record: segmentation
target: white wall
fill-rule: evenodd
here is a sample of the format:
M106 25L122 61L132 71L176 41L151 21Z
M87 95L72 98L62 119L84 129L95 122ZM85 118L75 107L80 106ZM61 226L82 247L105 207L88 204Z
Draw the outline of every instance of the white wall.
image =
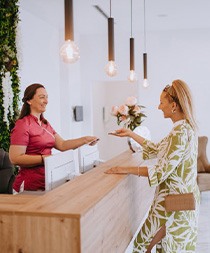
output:
M21 99L25 89L29 84L36 83L41 83L46 86L47 92L48 90L49 100L55 102L50 102L48 106L48 111L46 112L46 116L53 125L57 131L61 131L60 110L60 75L59 64L60 60L57 53L57 49L59 41L59 31L52 26L48 23L29 12L21 9L20 13L20 17L21 21L19 27L19 33L18 40L20 59L20 69L21 95Z
M97 106L96 101L104 101L104 106L110 106L109 102L104 95L113 86L113 93L116 97L116 102L125 99L125 94L120 92L116 92L116 87L119 83L128 85L127 80L129 64L129 40L127 34L121 34L116 30L115 49L115 53L116 61L118 65L119 73L117 77L111 78L107 77L104 71L104 67L107 62L107 39L106 34L102 35L81 35L75 34L76 41L80 48L81 59L76 64L66 66L59 58L59 49L63 40L63 30L51 23L30 11L29 1L21 0L21 15L19 43L21 60L20 64L21 68L20 72L22 91L29 83L39 82L43 83L46 87L49 94L49 102L46 115L53 126L64 138L77 137L81 135L92 134L98 134L106 128L105 124L99 131L93 123L101 119L103 113L96 111ZM210 120L208 116L208 111L210 108L208 102L210 95L209 87L210 59L210 29L206 30L188 30L153 32L147 32L148 74L150 85L146 90L141 86L142 76L142 55L143 51L142 34L137 34L135 38L136 42L136 70L139 74L139 78L138 93L134 88L133 92L139 97L139 103L146 106L146 110L147 118L144 123L151 131L153 140L158 141L169 132L172 126L170 121L164 119L161 112L157 110L160 93L164 86L173 80L179 78L185 80L191 88L194 97L196 110L200 128L199 135L207 135L210 139ZM98 147L103 146L101 155L108 159L122 149L116 149L111 138L104 140L102 139ZM84 105L84 122L76 122L73 120L72 109L76 105ZM208 155L210 158L210 143L208 149ZM102 151L109 148L109 154L104 151ZM121 141L115 139L116 143L121 143ZM97 86L104 87L99 89ZM52 16L56 14L53 11Z
M138 91L139 103L146 106L146 110L147 118L144 123L151 131L153 141L158 141L166 135L170 130L172 126L172 122L168 119L164 119L161 111L157 109L159 102L159 97L162 90L166 84L170 84L173 79L182 79L186 81L190 87L194 98L195 106L199 127L199 135L206 135L210 137L210 131L209 127L210 121L209 117L205 113L210 107L207 102L210 96L209 83L210 82L208 77L210 68L210 30L183 30L181 31L149 32L147 45L148 59L148 73L150 85L147 89L143 88L141 84L142 78L142 62L138 60L142 58L142 54L136 50L137 59L136 70L139 74L140 78ZM105 47L103 51L99 45L104 45L104 39L102 36L94 38L89 51L94 59L91 64L83 59L82 64L86 65L85 73L88 73L85 78L83 71L81 74L82 78L86 80L86 84L94 87L92 101L95 103L98 99L99 107L103 102L106 107L110 107L110 97L116 96L116 104L119 99L124 100L126 95L120 92L116 92L116 84L121 82L122 86L127 78L129 57L125 49L126 45L123 33L118 39L121 43L116 44L116 59L118 64L119 72L117 77L107 79L104 72L104 68L107 58L107 51ZM118 149L113 143L113 139L107 137L106 141L99 144L103 156L108 158L125 148L124 141L114 139L118 143ZM93 118L93 122L100 122L102 115L101 108L98 113L99 108L94 104ZM90 43L91 37L84 37L82 45ZM106 131L106 121L100 131ZM210 145L208 145L208 152L210 157ZM114 93L107 96L108 91ZM121 61L117 60L124 57ZM107 83L102 80L107 80ZM110 87L114 89L111 91Z
M65 138L73 138L81 135L83 122L75 122L73 119L73 106L82 104L81 91L80 87L81 82L80 77L80 61L72 65L67 65L63 63L59 56L59 51L64 39L64 31L59 29L58 25L53 24L43 17L49 10L40 7L40 12L43 16L36 15L33 1L30 7L28 1L22 0L20 7L20 19L18 31L18 47L20 63L21 91L22 91L21 98L24 91L28 85L36 82L41 83L46 87L49 97L49 102L45 116L58 133ZM55 14L52 10L52 16Z
M184 31L155 32L149 34L149 49L148 47L149 55L149 72L151 87L157 96L165 85L178 78L186 81L190 87L194 98L196 112L199 125L199 135L206 135L210 137L210 132L209 127L210 119L206 115L205 111L210 108L207 102L210 95L210 90L208 89L210 82L208 77L210 68L210 47L209 43L210 39L210 30L182 30ZM148 123L152 126L152 136L155 136L156 128L161 129L161 133L158 132L157 139L162 137L163 133L168 132L168 125L165 126L163 117L156 117L152 111L152 113ZM158 100L154 99L152 94L148 94L148 97L144 96L142 101L151 101L150 106L154 107L158 105Z
M107 160L114 156L115 156L124 151L128 149L127 138L118 138L107 134L120 127L117 124L117 119L110 114L113 105L120 105L125 104L126 97L132 96L136 96L138 92L138 84L131 84L126 81L116 81L114 82L97 82L93 83L93 89L92 91L94 95L93 98L93 127L94 133L100 137L100 141L98 145L102 160Z

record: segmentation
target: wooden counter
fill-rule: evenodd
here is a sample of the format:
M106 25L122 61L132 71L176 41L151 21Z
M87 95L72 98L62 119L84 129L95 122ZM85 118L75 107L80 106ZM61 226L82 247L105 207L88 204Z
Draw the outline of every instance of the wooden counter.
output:
M1 252L10 253L87 253L103 252L106 253L123 253L127 247L136 230L148 209L154 196L154 189L149 187L147 178L134 176L106 174L104 172L109 168L115 166L136 166L142 163L140 155L126 151L124 153L65 184L43 195L1 195L0 206L0 246Z

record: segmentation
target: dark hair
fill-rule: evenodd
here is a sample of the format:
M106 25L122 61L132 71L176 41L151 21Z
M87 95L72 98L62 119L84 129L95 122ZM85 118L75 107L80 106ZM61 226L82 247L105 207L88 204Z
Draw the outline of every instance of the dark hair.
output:
M36 94L36 90L39 88L44 88L45 90L45 87L41 84L36 83L29 85L25 90L23 99L22 100L23 104L19 117L19 119L21 119L30 114L31 113L30 106L27 101L31 100L34 96ZM42 113L40 119L45 123L47 123L47 120L43 117Z

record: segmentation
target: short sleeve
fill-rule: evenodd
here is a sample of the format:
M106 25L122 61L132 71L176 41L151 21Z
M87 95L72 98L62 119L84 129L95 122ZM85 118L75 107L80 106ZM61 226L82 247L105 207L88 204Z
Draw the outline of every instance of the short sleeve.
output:
M18 120L16 123L14 128L12 129L10 139L10 144L13 145L19 145L28 146L29 140L29 125L25 122L22 120Z

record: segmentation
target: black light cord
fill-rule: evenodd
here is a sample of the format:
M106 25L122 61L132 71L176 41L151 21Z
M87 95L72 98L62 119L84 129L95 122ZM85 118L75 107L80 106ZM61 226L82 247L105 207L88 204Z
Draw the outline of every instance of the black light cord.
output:
M145 1L147 0L144 0L144 50L146 53L146 6Z
M132 0L131 1L131 39L132 37Z

